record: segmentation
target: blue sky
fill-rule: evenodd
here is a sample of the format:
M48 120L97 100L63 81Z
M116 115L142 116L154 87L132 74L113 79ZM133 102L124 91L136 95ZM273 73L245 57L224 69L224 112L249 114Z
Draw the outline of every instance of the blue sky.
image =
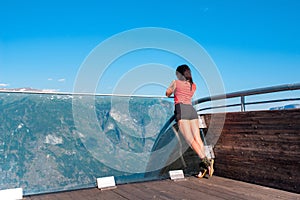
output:
M73 85L80 67L84 60L97 45L106 39L114 35L127 30L144 27L158 27L171 29L187 35L199 43L208 53L214 61L219 70L225 86L226 92L230 92L261 87L300 82L300 23L300 0L274 0L270 1L252 0L220 0L212 1L208 0L166 1L157 0L149 1L90 1L62 1L54 0L36 1L32 0L24 1L22 0L0 1L0 87L11 88L28 87L42 89L54 89L60 91L73 91ZM125 67L125 72L132 69L135 65L153 61L162 63L175 69L177 64L185 61L175 56L170 56L165 53L160 53L148 51L146 56L139 53L131 58L141 62L132 62L122 63ZM156 88L150 87L143 92L153 95L162 95L164 87ZM203 83L199 80L199 88L205 91ZM97 91L106 94L109 90ZM112 70L111 77L116 74ZM109 80L111 74L106 74ZM205 92L199 94L206 96Z

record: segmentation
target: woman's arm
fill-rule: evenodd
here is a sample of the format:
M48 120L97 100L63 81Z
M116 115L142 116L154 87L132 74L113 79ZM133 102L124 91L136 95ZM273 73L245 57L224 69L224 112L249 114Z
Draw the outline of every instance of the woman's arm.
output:
M170 97L175 90L176 86L175 81L176 80L172 81L170 85L167 89L166 92L166 96L169 97Z

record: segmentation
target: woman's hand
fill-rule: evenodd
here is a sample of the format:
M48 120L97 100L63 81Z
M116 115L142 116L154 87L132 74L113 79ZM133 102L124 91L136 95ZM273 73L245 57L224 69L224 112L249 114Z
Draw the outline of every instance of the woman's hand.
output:
M166 96L169 97L171 96L174 91L176 87L176 84L175 83L177 82L173 81L172 81L170 85L167 89L166 92Z

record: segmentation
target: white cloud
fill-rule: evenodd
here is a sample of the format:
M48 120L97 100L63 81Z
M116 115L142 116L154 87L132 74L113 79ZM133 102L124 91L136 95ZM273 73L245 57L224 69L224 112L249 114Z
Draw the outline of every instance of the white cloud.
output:
M65 82L67 80L64 78L59 78L61 79L57 79L57 82ZM46 79L49 81L53 81L55 79L51 78Z
M0 87L6 87L10 85L5 83L0 83Z
M58 82L65 82L67 80L64 78L60 79L58 79Z

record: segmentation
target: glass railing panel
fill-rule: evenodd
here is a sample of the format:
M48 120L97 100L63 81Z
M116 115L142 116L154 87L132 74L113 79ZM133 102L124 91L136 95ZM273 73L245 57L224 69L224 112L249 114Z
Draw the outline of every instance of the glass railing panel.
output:
M163 166L161 164L149 169L149 161L152 156L153 147L159 136L161 130L165 123L173 114L173 104L170 99L155 97L135 97L79 95L43 94L0 93L0 189L22 187L25 195L71 190L92 187L96 187L96 177L115 176L117 184L162 178L156 172L149 176L144 175L150 171L158 170Z

